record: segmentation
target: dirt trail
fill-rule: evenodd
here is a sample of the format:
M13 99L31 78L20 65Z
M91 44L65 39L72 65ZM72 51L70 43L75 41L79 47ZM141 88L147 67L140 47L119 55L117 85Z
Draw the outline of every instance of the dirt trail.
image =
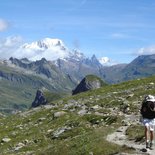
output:
M127 146L135 149L137 153L135 154L132 155L155 155L155 147L154 145L154 150L150 150L150 149L145 150L145 144L139 143L132 141L128 140L126 134L125 134L128 127L129 126L123 126L119 128L115 131L115 132L107 136L107 141L116 143L116 144L124 146L122 145L126 145ZM137 120L132 116L127 116L128 121L131 121L133 123L137 123ZM120 154L123 155L129 155L127 154ZM146 152L143 151L148 151Z

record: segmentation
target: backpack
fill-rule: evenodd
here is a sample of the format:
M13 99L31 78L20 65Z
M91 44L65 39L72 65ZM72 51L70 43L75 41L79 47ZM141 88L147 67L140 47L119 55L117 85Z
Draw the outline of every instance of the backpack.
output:
M142 105L140 111L143 118L151 119L155 118L155 110L154 112L155 104L155 97L151 95L147 95L144 99L142 103Z

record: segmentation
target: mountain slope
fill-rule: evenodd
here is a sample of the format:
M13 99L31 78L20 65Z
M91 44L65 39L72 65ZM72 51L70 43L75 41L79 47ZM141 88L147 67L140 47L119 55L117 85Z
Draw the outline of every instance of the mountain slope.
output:
M108 82L111 83L118 83L124 81L126 81L139 78L146 77L153 75L155 75L155 55L143 55L136 58L131 62L128 64L120 64L112 66L105 67L105 66L101 68L100 72L100 76Z
M143 77L146 77L155 74L155 55L141 56L138 57L129 64L120 64L112 66L103 67L98 61L94 54L91 59L87 58L81 53L75 50L70 56L65 58L52 61L47 61L44 57L40 60L35 61L31 61L25 58L21 59L14 58L10 58L10 60L0 61L0 81L1 83L0 88L3 93L1 100L1 111L5 110L9 112L11 108L13 110L19 109L24 109L29 107L32 102L32 96L35 96L35 91L40 88L44 87L53 93L59 93L63 94L64 92L70 94L77 84L87 75L92 74L97 76L104 80L107 83L119 83L123 81L126 81ZM26 94L21 94L21 92L25 92L29 94L29 99ZM15 91L17 93L12 93Z
M72 89L75 85L70 79L69 75L64 74L60 71L53 65L49 63L44 59L34 62L24 63L17 59L13 59L13 58L8 62L6 62L0 63L0 86L1 94L0 107L0 111L10 112L10 111L27 109L31 104L34 99L36 91L41 88L45 88L50 91L56 93L70 93Z
M135 79L137 78L150 76L155 74L155 55L144 55L140 56L135 59L130 63L121 71L123 75L122 81L123 80L128 80Z
M139 109L143 99L146 94L155 94L155 77L150 77L139 80L130 81L115 85L110 85L91 91L83 93L67 98L55 101L44 107L35 108L28 111L7 117L1 116L0 121L1 125L0 127L1 153L9 155L20 154L33 154L39 155L44 154L48 155L53 154L53 155L62 154L66 155L73 154L79 155L96 154L108 155L115 154L137 154L136 150L123 145L122 147L106 140L107 135L116 130L121 126L127 126L127 136L131 136L134 131L134 142L143 143L139 140L143 138L144 134L142 125L135 128L134 123L137 123L137 119L139 119ZM128 120L130 116L134 116L134 119Z
M20 59L14 58L12 57L8 60L0 61L0 75L1 81L0 90L4 89L5 92L1 99L2 103L0 105L1 110L0 111L4 111L4 108L10 107L6 111L11 111L17 110L15 107L21 107L18 109L23 110L23 107L28 108L32 102L32 97L36 96L34 91L43 87L44 87L48 90L54 93L60 93L62 94L67 93L71 94L72 90L83 77L88 74L95 74L99 75L98 68L101 66L94 55L90 60L76 50L72 53L70 53L69 57L68 57L54 61L47 61L44 57L40 60L35 61L31 61L26 58ZM21 97L21 92L25 90L27 93L27 89L29 90L30 98ZM11 98L4 97L8 95L15 97L13 103ZM45 48L43 45L36 43L35 46L39 46ZM13 95L12 91L16 91L17 95ZM58 43L54 46L60 46ZM6 91L5 88L9 88ZM13 106L17 104L18 106ZM21 104L24 106L20 106ZM25 106L24 104L25 101Z
M59 69L63 72L69 75L73 81L75 81L76 84L87 75L91 74L96 75L100 77L101 77L100 72L100 68L102 68L102 66L97 59L95 55L93 55L90 59L85 57L85 56L80 53L77 53L75 50L75 54L72 56L68 58L64 59L59 59L55 61L54 62Z

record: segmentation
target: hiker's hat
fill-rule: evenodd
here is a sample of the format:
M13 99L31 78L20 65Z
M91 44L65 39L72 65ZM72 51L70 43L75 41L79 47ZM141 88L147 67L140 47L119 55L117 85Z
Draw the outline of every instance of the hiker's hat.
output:
M155 97L152 95L147 95L145 99L147 100L145 101L154 102L155 102Z

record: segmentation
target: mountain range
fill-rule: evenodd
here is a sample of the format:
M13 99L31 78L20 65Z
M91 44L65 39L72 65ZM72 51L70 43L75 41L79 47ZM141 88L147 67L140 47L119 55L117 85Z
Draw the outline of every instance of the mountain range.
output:
M44 38L44 39L30 43L26 43L20 46L12 55L12 57L18 58L20 59L25 57L29 59L30 60L34 61L39 60L43 58L50 60L50 61L60 59L58 58L64 59L72 57L73 59L73 57L78 60L79 59L86 58L83 53L76 49L71 50L64 44L62 40L58 39ZM106 57L103 57L98 59L100 62L102 64L107 65L105 64L110 64L110 59Z
M139 110L145 95L150 94L154 94L155 90L155 76L150 76L155 74L155 55L145 55L138 57L128 64L119 64L111 66L103 66L95 56L88 58L78 51L75 50L64 57L59 57L58 59L50 60L43 58L36 60L25 58L20 58L12 57L8 60L0 60L0 133L0 154L7 155L35 154L40 155L44 154L49 155L56 155L60 154L69 155L69 154L84 155L103 154L101 155L124 154L129 155L144 154L142 148L145 148L144 137L144 129L139 120L140 115ZM32 103L37 103L36 100L42 96L42 91L40 94L40 89L44 91L45 98L41 98L45 101L41 106L29 109ZM148 150L149 155L154 155L154 150ZM15 113L10 116L4 115L4 113ZM48 47L39 44L41 47L46 49ZM81 88L84 88L81 93ZM71 94L73 89L73 95ZM60 46L56 44L55 46Z
M22 59L12 57L8 60L0 60L0 86L1 98L0 111L12 111L15 109L21 110L29 108L34 99L37 89L42 88L51 92L54 93L71 95L72 91L85 76L91 74L95 75L103 79L106 83L113 84L119 83L125 81L150 76L155 74L155 55L143 55L138 57L128 64L120 64L109 66L103 66L94 54L91 58L88 58L82 53L77 50L73 50L71 51L67 49L61 40L53 40L47 38L43 40L29 44L25 44L21 47L21 56L24 51L34 54L31 59L25 58L20 58ZM47 54L51 55L49 58L53 56L53 53L59 54L52 59L48 60L44 58L34 61L33 59ZM41 55L39 54L38 55L35 53L42 53Z

